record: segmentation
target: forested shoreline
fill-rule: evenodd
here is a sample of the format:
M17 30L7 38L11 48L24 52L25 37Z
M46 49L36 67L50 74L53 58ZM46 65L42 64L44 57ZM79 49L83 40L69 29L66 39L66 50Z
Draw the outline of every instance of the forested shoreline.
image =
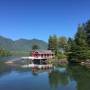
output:
M52 50L54 52L57 59L62 59L66 58L65 59L67 58L69 62L80 62L88 60L90 60L90 20L85 23L79 25L77 29L77 31L74 37L73 38L71 37L68 38L64 36L58 37L60 36L54 35L49 36L48 43L48 48L46 49ZM10 56L11 54L12 53L8 50L7 50L0 48L0 56ZM40 47L36 44L35 43L32 47L32 49L36 49L37 48L38 50L38 46L40 50Z
M85 23L79 25L77 29L77 31L74 37L75 38L68 37L70 38L63 37L65 36L59 37L58 37L55 35L50 36L48 40L48 49L53 51L54 52L55 52L56 57L61 58L67 58L69 62L80 62L88 60L90 60L90 20Z

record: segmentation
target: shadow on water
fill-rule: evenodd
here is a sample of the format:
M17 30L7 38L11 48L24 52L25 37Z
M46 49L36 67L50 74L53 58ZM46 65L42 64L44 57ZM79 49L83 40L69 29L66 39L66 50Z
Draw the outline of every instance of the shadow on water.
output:
M75 65L71 66L73 65L69 66L66 68L66 72L63 68L64 72L61 71L63 70L59 70L63 67L58 67L58 69L52 71L49 75L49 80L50 84L53 89L54 90L58 90L56 89L60 86L65 86L63 87L68 86L69 86L71 82L73 85L72 86L73 88L69 90L90 90L90 69L88 69L79 65ZM72 83L73 82L75 83Z
M88 69L79 65L73 65L75 66L70 66L67 68L70 78L76 81L77 83L77 90L90 90L90 69Z
M4 62L0 61L0 78L4 75L9 74L11 71L11 67L5 64Z
M59 68L52 70L51 74L50 72L49 75L49 82L50 84L52 89L55 90L56 90L57 87L61 85L64 86L68 85L69 81L67 72L62 70L64 70L64 68L57 67Z

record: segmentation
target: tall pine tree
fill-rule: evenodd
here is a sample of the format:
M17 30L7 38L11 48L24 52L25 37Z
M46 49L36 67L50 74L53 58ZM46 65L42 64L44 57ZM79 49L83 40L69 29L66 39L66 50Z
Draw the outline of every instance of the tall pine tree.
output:
M90 19L85 25L85 29L87 36L87 40L88 46L90 49Z

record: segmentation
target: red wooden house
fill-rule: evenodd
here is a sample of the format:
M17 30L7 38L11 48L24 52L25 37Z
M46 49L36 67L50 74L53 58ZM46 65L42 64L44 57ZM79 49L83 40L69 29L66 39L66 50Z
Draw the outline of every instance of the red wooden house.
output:
M50 50L45 50L39 51L41 50L34 50L36 51L32 51L32 57L36 57L36 58L40 57L46 59L52 59L54 57L54 53Z

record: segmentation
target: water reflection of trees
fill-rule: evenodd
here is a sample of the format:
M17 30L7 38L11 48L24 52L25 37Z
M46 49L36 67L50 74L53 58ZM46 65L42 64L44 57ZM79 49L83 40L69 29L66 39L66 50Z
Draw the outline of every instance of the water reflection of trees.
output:
M70 77L74 79L75 81L76 79L77 85L77 90L90 90L90 69L84 68L86 67L76 66L69 66L68 70Z
M62 85L64 86L68 84L69 80L68 81L68 76L66 72L61 72L58 70L54 70L50 73L49 74L49 81L52 88L55 89L59 86Z
M5 64L4 62L0 61L0 77L7 74L11 72L11 67Z

